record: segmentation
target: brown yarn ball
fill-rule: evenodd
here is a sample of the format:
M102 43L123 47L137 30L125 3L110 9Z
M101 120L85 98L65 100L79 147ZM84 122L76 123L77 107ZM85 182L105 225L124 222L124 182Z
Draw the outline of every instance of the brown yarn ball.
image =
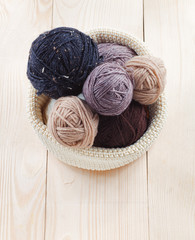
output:
M77 148L88 148L92 146L96 135L98 126L99 120L98 114L93 113L89 106L82 100L75 96L69 97L63 97L58 99L55 103L51 113L48 120L48 128L51 133L56 140L62 145Z
M128 146L134 143L143 135L147 128L148 124L147 113L145 108L146 107L133 100L126 110L120 115L116 116L106 116L100 115L99 118L98 134L97 135L94 142L94 146L99 147L111 148L124 147Z
M166 80L165 82L166 70L162 60L158 58L151 56L136 56L126 62L125 67L127 71L131 74L133 74L134 80L134 88L133 99L137 101L142 104L147 105L154 104L152 103L156 102L159 96L163 91L165 86Z

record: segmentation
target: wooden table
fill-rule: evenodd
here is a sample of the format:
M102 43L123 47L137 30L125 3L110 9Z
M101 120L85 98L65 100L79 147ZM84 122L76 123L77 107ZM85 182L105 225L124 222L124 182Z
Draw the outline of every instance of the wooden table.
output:
M0 240L139 240L190 240L195 239L195 68L195 0L189 0L66 0L0 0L0 122L1 126L0 135ZM27 95L27 85L26 68L29 48L32 41L42 32L58 26L72 26L84 31L100 26L109 27L126 31L147 42L155 56L161 57L165 62L167 69L167 84L166 89L169 107L169 113L168 120L159 138L146 155L129 165L116 170L104 172L97 172L82 170L68 166L60 162L47 152L34 132L26 118L25 99Z

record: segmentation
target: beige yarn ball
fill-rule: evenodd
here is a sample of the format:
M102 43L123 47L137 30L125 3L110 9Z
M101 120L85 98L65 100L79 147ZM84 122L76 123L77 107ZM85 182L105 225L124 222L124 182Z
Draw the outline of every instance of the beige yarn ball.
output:
M42 112L43 121L46 126L47 124L47 122L50 114L54 105L57 100L55 99L49 98L49 99L43 107ZM82 93L78 95L79 98L83 100L85 100L83 95Z
M98 126L99 120L98 114L92 112L91 108L87 105L85 101L82 100L75 96L71 96L69 97L62 97L58 99L55 103L49 116L47 125L50 132L57 141L64 146L72 147L77 148L88 148L92 146L96 135Z
M163 91L165 86L166 80L165 82L166 70L162 60L158 58L152 56L148 56L144 55L146 56L138 56L134 57L127 62L126 61L125 67L128 73L131 75L133 74L134 82L134 88L133 99L140 103L144 105L148 105L152 104L157 101L157 100L159 96Z

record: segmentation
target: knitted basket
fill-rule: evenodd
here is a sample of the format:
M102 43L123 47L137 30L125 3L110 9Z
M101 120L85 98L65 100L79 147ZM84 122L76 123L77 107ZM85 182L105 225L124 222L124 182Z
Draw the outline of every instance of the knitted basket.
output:
M150 122L148 129L140 139L136 143L124 148L101 148L93 147L89 149L74 149L62 146L54 138L49 132L46 125L43 124L42 110L48 99L48 97L44 95L37 96L36 91L31 85L29 91L27 108L30 121L32 125L42 142L53 155L63 162L70 165L85 169L96 170L107 170L117 168L125 165L137 159L147 151L159 134L166 118L166 99L163 93L155 104L149 106ZM97 29L87 33L98 43L107 42L117 43L123 45L125 45L135 50L138 55L148 55L150 54L145 44L134 37L126 33L113 30L103 29Z

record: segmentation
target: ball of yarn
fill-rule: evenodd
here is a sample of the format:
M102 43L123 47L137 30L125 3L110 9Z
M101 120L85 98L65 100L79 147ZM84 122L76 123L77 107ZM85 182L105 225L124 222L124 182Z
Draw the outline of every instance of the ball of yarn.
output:
M96 137L94 142L94 146L101 147L109 148L124 147L128 146L134 143L143 135L147 128L148 123L147 116L144 106L133 100L129 106L121 115L117 116L100 116L98 129L98 133Z
M47 102L43 107L42 112L43 121L46 126L47 124L47 122L49 118L49 116L52 111L54 105L57 100L53 99L50 98ZM82 93L78 95L78 98L82 99L80 100L85 100L83 95Z
M134 57L126 63L126 69L131 75L133 74L134 82L134 88L133 99L137 101L142 104L149 105L155 103L159 96L163 91L165 86L166 80L165 82L166 70L162 60L158 58L151 56L137 56L135 57Z
M38 95L43 93L52 98L56 99L62 96L75 95L81 93L83 84L88 75L91 71L99 62L99 57L97 45L90 37L79 31L73 28L61 27L44 33L39 36L32 44L30 51L27 71L27 75L33 85L38 91Z
M58 142L64 146L67 146L77 148L88 148L92 146L96 135L98 126L99 120L98 114L93 113L90 108L86 103L86 102L82 100L75 96L69 97L62 97L58 99L55 103L51 113L48 120L48 128L51 133Z
M123 66L125 63L125 62L129 60L133 57L137 55L134 50L129 48L129 47L117 44L111 43L99 43L98 46L99 56L104 59L102 60L105 62L111 62L113 61Z
M87 103L98 113L102 115L112 116L121 114L128 106L132 99L133 93L133 89L132 78L129 77L127 72L119 65L115 63L103 63L95 68L90 74L86 80L83 87L83 94Z

